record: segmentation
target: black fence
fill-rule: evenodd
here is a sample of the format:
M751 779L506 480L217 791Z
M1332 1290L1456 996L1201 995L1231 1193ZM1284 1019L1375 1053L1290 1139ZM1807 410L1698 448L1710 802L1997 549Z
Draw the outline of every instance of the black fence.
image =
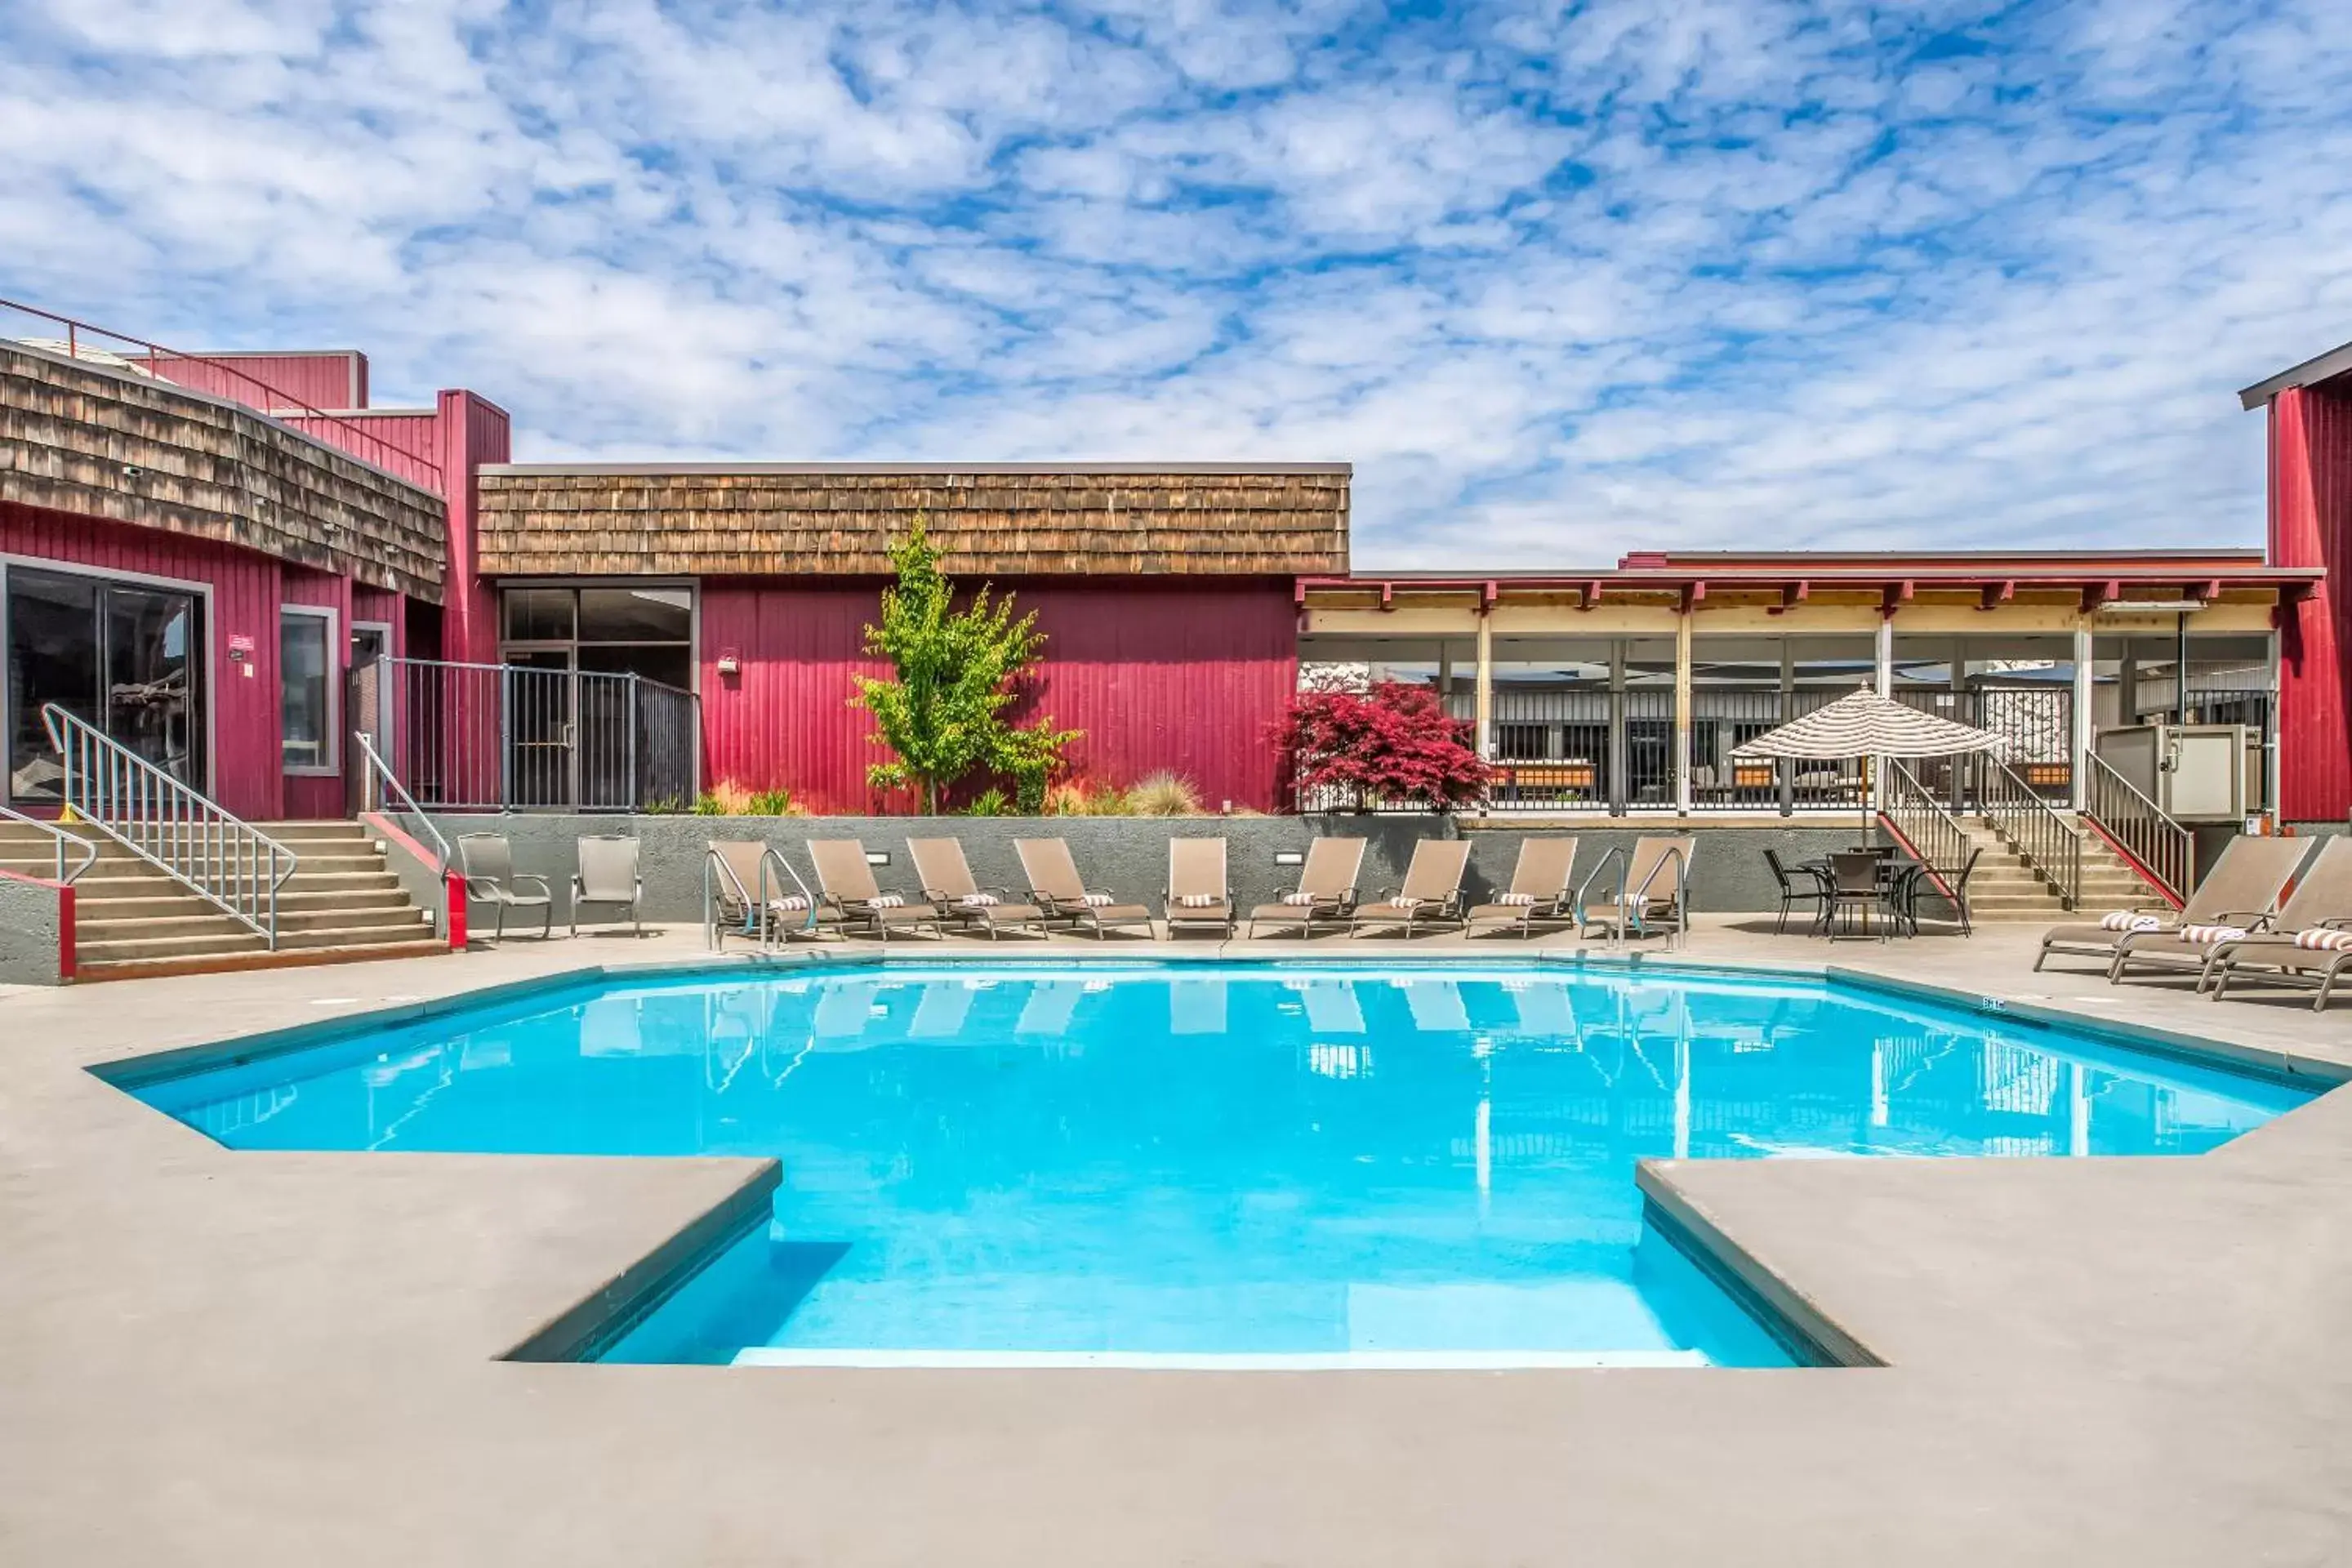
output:
M449 809L625 811L686 807L698 793L699 710L694 694L634 675L547 668L383 658L352 672L351 726L370 733L401 783L420 805Z

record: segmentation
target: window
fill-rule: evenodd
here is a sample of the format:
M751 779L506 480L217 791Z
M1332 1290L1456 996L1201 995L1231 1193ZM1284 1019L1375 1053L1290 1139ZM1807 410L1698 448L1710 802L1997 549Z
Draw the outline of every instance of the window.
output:
M636 586L510 587L502 590L503 662L542 665L547 658L584 674L630 676L689 691L694 682L694 589L686 585L640 585Z
M44 705L54 702L174 776L201 788L205 784L203 598L193 590L11 564L5 571L0 617L5 627L6 797L21 802L55 802L62 770L40 714Z
M336 699L332 651L337 646L334 612L324 608L282 605L279 632L279 665L281 686L281 750L283 772L293 774L333 774L340 771L336 744Z

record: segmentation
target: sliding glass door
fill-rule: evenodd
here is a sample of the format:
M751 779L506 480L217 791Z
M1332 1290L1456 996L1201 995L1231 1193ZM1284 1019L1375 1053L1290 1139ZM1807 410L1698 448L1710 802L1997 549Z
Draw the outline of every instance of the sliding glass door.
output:
M9 795L16 804L57 802L61 768L40 716L42 707L52 702L97 725L134 752L198 789L206 788L202 599L184 591L13 565L6 569L5 599Z

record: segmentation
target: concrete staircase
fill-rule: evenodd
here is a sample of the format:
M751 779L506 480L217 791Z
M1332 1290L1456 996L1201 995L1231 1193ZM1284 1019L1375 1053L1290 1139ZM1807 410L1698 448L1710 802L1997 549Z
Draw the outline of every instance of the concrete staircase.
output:
M1962 818L1972 843L1985 850L1969 888L1973 918L1979 923L2024 922L2054 923L2085 914L2094 919L2107 911L2160 900L2161 895L2095 833L2084 828L2081 899L2074 915L2069 915L2051 884L2021 858L2012 845L1985 818Z
M278 896L278 949L271 952L264 938L110 840L85 826L77 830L98 845L99 859L75 881L78 977L82 980L417 955L446 951L434 932L431 915L412 901L364 827L355 821L259 824L299 856L299 868ZM55 875L53 840L37 829L0 820L0 868L45 878Z

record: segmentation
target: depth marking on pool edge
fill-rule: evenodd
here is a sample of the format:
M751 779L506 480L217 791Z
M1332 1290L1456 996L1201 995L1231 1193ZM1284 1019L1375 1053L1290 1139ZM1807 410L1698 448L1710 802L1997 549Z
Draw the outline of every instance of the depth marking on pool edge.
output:
M898 1370L1025 1370L1087 1369L1163 1372L1505 1371L1565 1369L1710 1367L1715 1364L1698 1351L1361 1352L1280 1353L814 1350L757 1346L740 1351L731 1363L740 1366Z

